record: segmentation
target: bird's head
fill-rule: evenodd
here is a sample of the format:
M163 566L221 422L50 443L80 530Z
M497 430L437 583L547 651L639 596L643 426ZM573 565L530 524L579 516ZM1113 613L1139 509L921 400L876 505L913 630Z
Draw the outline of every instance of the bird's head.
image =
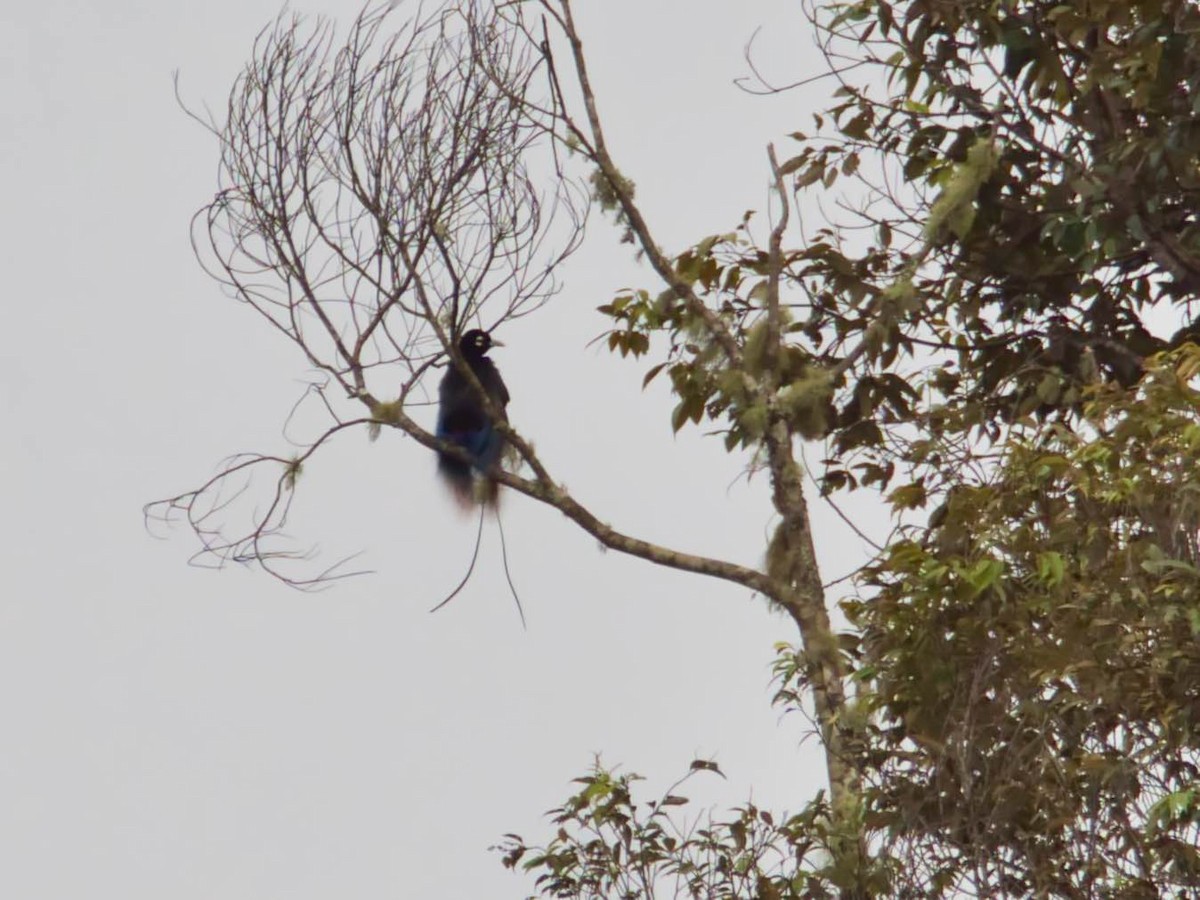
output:
M501 342L495 340L485 331L478 329L474 329L465 333L459 342L459 350L464 358L481 358L493 347L504 346Z

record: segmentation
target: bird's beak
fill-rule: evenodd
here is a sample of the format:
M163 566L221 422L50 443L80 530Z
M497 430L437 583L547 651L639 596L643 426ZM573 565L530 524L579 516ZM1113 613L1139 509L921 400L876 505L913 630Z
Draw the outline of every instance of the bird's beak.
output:
M502 347L506 346L504 343L495 339L491 339L491 347Z

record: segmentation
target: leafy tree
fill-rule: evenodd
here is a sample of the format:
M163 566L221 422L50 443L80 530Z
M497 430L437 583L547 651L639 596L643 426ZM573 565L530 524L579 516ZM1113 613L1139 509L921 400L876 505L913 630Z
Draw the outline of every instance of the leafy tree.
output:
M761 571L649 543L611 527L556 482L525 436L497 422L518 459L500 482L558 510L609 547L660 564L735 582L768 598L795 621L800 644L778 656L778 702L811 709L825 753L829 789L789 816L748 805L716 821L672 817L685 800L673 790L649 805L635 800L636 777L595 769L554 816L559 830L540 848L509 835L504 861L533 870L543 896L584 897L1186 896L1200 888L1200 626L1196 391L1200 239L1195 212L1200 176L1200 12L1192 3L864 0L808 9L830 68L831 102L785 158L768 147L774 206L761 243L748 219L673 256L660 247L607 143L570 0L529 0L496 6L453 3L407 23L368 9L336 51L327 30L284 19L262 37L221 123L209 123L223 150L222 190L197 221L216 276L297 345L344 396L325 396L331 429L297 458L249 457L158 510L186 513L210 552L283 572L275 543L300 466L342 428L397 428L431 449L443 446L407 414L413 393L443 360L461 367L452 338L469 321L501 321L552 300L554 265L577 244L586 188L636 245L658 282L601 306L613 351L648 361L647 380L665 373L677 398L672 427L704 423L766 474L778 519ZM836 633L816 559L797 446L824 441L823 490L882 489L900 525L841 606L850 628ZM227 536L220 492L230 478L263 466L278 474L271 501L244 532ZM814 191L838 197L840 211L809 231L797 224ZM539 164L561 174L548 198L528 173ZM565 230L545 215L565 210Z

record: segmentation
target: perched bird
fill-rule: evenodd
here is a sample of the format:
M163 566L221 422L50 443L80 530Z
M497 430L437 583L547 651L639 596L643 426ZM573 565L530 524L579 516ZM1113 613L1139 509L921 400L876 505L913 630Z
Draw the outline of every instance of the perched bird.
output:
M499 462L504 444L504 438L496 429L477 390L467 380L457 366L451 363L439 386L439 411L435 435L463 448L469 457L469 462L445 452L438 451L438 470L462 508L470 508L477 502L494 507L498 496L498 483L486 477L486 472ZM476 329L465 332L458 344L459 353L491 400L498 417L507 423L505 408L509 400L509 393L496 366L486 355L493 346L504 346L484 331ZM476 473L483 479L478 498L475 490Z

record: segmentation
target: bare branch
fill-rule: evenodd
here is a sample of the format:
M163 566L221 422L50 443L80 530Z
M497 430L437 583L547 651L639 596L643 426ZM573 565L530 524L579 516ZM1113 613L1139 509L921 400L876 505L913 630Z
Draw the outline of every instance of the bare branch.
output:
M525 26L467 5L447 4L394 23L387 9L366 9L352 25L343 45L335 45L332 25L285 15L258 36L252 60L233 88L224 125L216 129L221 149L221 185L214 200L197 214L192 237L205 269L300 348L308 362L370 412L370 418L346 418L323 389L316 392L335 425L293 458L251 454L231 460L205 485L147 507L147 516L168 521L183 517L202 540L202 554L221 562L255 562L295 585L321 582L282 574L278 564L306 556L279 545L298 469L334 434L355 425L396 427L428 448L461 455L462 449L423 430L406 411L429 371L446 355L474 385L507 441L533 473L532 479L501 471L489 474L511 488L556 508L607 547L669 567L728 580L774 597L780 588L761 571L660 546L629 536L603 522L558 485L527 441L507 424L458 355L456 340L468 322L486 319L491 327L535 309L557 291L553 268L578 245L585 216L579 183L558 177L547 195L531 173L547 123L528 114L553 107L529 93L535 67ZM253 507L248 529L228 533L229 497L249 499L247 476L264 468L283 469L264 503Z

